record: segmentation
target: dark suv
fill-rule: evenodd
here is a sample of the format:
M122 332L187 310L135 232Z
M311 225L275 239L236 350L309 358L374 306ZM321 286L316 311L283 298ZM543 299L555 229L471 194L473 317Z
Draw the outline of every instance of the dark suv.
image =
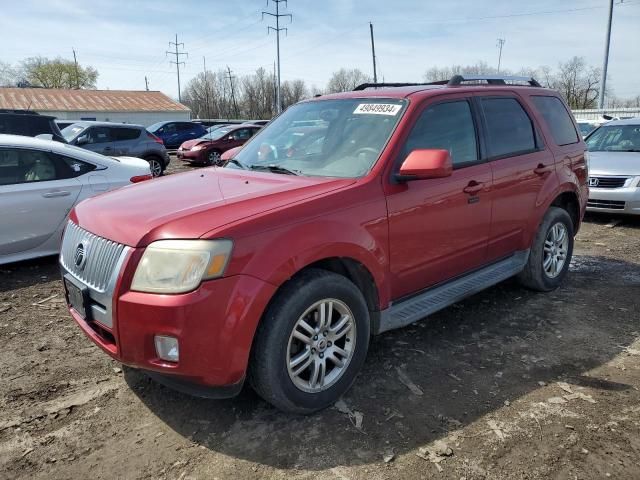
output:
M177 149L183 142L201 137L207 133L206 129L203 125L188 121L169 121L165 122L159 122L146 128L152 133L162 139L167 149Z
M38 135L46 134L51 135L51 139L59 142L66 143L66 142L55 122L55 117L40 114L34 111L26 110L12 110L0 109L0 134L10 134L34 137Z
M75 123L63 129L62 134L68 143L97 153L114 157L123 156L137 157L149 161L151 172L154 177L160 176L169 164L170 158L163 144L162 140L146 130L143 126L137 125L103 122L86 121Z

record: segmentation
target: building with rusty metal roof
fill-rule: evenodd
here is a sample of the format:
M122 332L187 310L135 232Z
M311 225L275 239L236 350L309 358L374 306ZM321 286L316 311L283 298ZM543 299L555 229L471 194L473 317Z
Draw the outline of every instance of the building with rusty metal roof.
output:
M190 109L159 91L92 90L77 90L34 88L0 88L0 109L19 110L32 110L42 114L54 116L61 120L88 120L118 122L136 124L147 126L160 121L177 120L189 120L191 116Z

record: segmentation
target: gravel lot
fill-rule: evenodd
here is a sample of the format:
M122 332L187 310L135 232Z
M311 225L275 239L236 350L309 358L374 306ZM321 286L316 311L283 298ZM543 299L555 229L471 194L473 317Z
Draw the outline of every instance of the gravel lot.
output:
M549 294L536 294L508 281L439 313L424 322L374 338L365 368L351 391L338 406L306 418L282 414L263 402L248 388L234 400L212 401L191 398L157 385L136 371L122 369L88 341L67 314L55 257L0 268L0 442L0 478L48 479L87 478L175 479L274 478L381 479L385 478L508 479L640 478L640 220L589 216L578 237L570 274L563 288ZM188 169L174 162L171 171Z

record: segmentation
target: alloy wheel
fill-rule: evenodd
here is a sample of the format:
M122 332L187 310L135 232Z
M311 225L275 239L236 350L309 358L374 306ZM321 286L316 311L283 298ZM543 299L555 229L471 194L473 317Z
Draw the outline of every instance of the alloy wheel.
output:
M548 231L544 244L543 267L545 274L550 278L555 278L562 272L566 262L569 245L569 235L566 227L563 223L559 222L553 225Z

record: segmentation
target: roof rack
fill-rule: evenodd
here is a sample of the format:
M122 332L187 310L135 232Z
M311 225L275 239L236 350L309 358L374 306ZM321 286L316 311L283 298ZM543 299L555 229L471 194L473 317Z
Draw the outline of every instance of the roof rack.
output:
M460 85L464 82L472 82L485 81L490 85L505 85L509 82L525 82L534 87L542 87L533 77L517 76L484 75L454 75L447 83L448 86L455 86Z
M483 75L454 75L450 80L443 80L425 83L364 83L355 87L353 91L361 91L370 88L399 87L416 86L442 85L447 86L458 86L465 82L476 82L485 81L489 85L507 85L507 82L526 82L529 86L536 87L542 87L533 77L517 76Z

